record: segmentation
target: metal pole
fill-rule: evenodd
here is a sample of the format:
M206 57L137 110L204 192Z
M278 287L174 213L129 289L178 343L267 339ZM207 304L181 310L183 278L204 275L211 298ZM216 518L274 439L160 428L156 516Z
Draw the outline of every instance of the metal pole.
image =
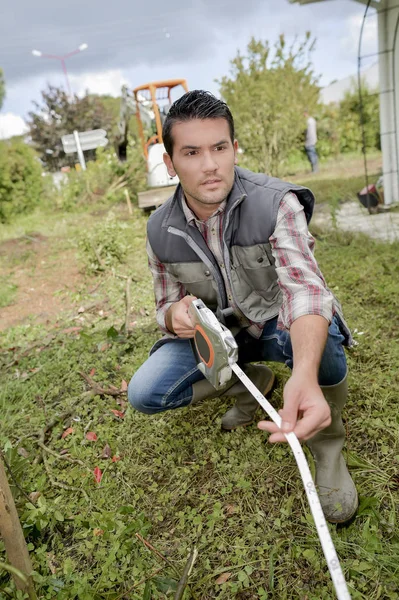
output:
M83 171L87 170L86 169L86 165L84 155L81 146L78 131L74 130L73 135L74 133L75 142L76 144L79 161Z
M71 101L72 98L72 93L70 84L67 72L66 63L64 58L61 58L61 63L63 71L65 76L67 86L68 94Z

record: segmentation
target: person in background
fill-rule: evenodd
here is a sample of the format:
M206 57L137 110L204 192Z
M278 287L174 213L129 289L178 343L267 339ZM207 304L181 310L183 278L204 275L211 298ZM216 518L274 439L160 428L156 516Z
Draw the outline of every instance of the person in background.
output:
M312 172L318 172L318 157L316 149L317 139L317 127L315 118L311 116L307 110L305 110L304 115L307 120L307 124L305 144L305 151L312 168Z

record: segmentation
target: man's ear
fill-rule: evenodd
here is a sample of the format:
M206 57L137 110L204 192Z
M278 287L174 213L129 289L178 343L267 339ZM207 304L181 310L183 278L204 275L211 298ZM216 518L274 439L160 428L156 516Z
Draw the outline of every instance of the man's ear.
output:
M234 140L234 145L233 143L234 149L234 164L237 165L238 163L238 150L239 146L238 145L238 141L236 140Z
M173 165L172 160L168 153L165 152L163 155L163 159L165 164L167 168L168 173L170 177L174 177L176 176L176 172Z

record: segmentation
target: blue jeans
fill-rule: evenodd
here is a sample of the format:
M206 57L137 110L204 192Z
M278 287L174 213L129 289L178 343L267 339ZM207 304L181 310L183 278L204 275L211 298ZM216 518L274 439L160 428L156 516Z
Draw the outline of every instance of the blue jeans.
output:
M193 396L192 385L204 377L197 367L189 340L181 339L171 339L152 354L131 379L128 389L128 398L133 407L143 413L152 414L189 405ZM267 322L259 340L255 339L244 330L239 333L236 338L239 348L239 365L257 361L278 362L286 364L291 370L293 366L293 352L289 332L277 330L277 317ZM347 370L346 359L342 343L344 338L340 332L335 316L329 328L329 333L319 370L319 385L336 385L345 377Z
M309 146L304 148L312 168L312 172L317 172L318 170L318 157L315 146Z

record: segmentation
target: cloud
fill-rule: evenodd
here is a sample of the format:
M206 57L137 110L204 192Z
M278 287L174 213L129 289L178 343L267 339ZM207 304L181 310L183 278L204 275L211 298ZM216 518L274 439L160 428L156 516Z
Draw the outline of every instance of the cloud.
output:
M363 11L361 11L356 14L350 15L344 20L344 32L340 42L341 50L344 54L358 56L360 33L363 20ZM364 25L361 43L361 56L372 54L378 52L378 25L376 16L373 15L365 20ZM378 56L374 56L371 61L375 62L378 60Z
M2 10L0 25L0 54L7 81L12 82L31 76L58 71L60 67L59 61L49 58L32 56L32 49L55 55L62 55L73 50L84 42L89 44L89 49L67 59L68 68L77 73L143 65L164 64L182 60L187 62L198 57L211 57L219 44L220 32L227 31L239 19L243 22L248 21L262 6L264 0L246 0L244 7L241 0L199 0L194 3L184 3L180 0L141 2L134 0L115 0L108 2L97 0L70 0L66 3L56 3L52 0L33 2L29 0L15 0L6 3ZM274 12L278 13L279 0L269 0L269 4L274 7Z
M0 139L6 139L16 135L21 135L27 132L28 128L25 122L21 117L10 112L4 114L0 114Z
M84 96L87 90L91 93L102 95L110 95L115 97L120 96L122 85L129 84L128 80L122 75L122 71L119 69L113 69L109 70L91 74L88 73L76 76L74 75L70 76L71 89L80 96Z

